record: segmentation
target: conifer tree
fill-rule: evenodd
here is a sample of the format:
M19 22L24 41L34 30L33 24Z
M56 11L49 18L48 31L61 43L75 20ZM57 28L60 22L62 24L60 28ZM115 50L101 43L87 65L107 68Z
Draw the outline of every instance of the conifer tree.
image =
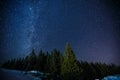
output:
M61 69L61 74L63 77L63 79L68 80L72 80L76 78L77 78L77 74L80 70L79 71L79 66L77 65L77 61L74 53L71 47L70 48L70 44L67 43L66 46L65 50L64 57Z
M45 55L42 50L43 49L41 49L38 54L37 63L38 61L38 66L36 67L39 67L38 70L43 71L44 71L45 67L44 69L45 65L45 61L46 63L45 59L46 61Z
M55 49L54 48L51 54L51 65L50 63L51 67L50 65L50 72L51 70L52 74L56 74L57 72L57 66L56 61L57 63L57 56L58 58L57 54L57 50Z
M30 70L35 69L36 61L37 57L36 59L36 55L34 50L34 48L30 54L29 53L28 60L28 64L26 68L28 70Z
M51 57L49 53L47 51L46 53L46 57L45 68L46 73L47 72L51 72L50 69L51 64L50 66L51 62L50 64L51 60L50 62L51 58Z

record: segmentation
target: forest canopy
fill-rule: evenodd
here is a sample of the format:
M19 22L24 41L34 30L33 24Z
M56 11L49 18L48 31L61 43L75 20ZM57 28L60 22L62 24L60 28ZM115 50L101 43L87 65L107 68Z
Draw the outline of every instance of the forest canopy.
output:
M49 73L55 76L60 76L61 80L90 80L101 79L106 76L109 75L111 75L120 74L120 66L116 66L115 64L108 64L110 65L103 63L98 63L100 62L92 63L94 62L89 63L85 61L79 61L77 60L74 52L71 47L69 43L67 43L65 47L64 55L61 51L60 51L56 49L53 49L52 52L43 52L43 50L41 49L38 54L37 56L34 49L33 49L30 54L26 56L21 58L13 59L9 60L2 65L2 68L12 69L21 70L29 71L30 70L37 70L43 72Z

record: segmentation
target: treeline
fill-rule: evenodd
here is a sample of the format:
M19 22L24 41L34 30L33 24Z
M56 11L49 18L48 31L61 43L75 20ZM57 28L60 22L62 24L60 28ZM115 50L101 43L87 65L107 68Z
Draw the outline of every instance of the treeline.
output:
M29 55L23 58L9 60L1 66L4 68L11 69L23 70L27 71L32 70L38 70L42 72L45 72L50 73L56 76L60 76L62 80L90 80L101 79L105 76L109 75L120 74L120 67L113 64L109 65L100 63L91 63L80 61L77 60L73 51L71 47L70 48L70 44L66 44L64 55L62 55L62 54L59 50L55 49L52 49L54 50L50 53L48 52L44 53L41 49L38 54L37 56L33 48L32 52Z

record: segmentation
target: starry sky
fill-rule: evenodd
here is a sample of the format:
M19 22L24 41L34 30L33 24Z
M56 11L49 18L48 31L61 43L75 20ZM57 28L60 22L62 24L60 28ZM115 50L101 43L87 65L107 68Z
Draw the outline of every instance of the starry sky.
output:
M0 61L2 62L9 59L22 56L28 55L31 50L31 49L35 48L36 52L38 52L41 48L45 51L50 51L54 48L56 48L64 52L64 48L66 43L69 42L71 45L75 53L78 60L80 60L92 62L104 62L108 64L112 63L120 65L120 33L120 5L120 0L0 0L0 52L1 56Z

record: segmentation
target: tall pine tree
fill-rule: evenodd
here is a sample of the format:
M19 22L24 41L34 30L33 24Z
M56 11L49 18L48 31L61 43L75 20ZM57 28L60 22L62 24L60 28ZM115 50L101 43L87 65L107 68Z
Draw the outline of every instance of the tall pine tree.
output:
M51 65L50 63L51 67L52 68L50 68L52 73L55 74L60 75L61 70L62 58L62 54L60 53L61 52L56 49L53 49L51 56Z
M78 66L76 58L74 53L71 47L70 48L70 44L67 43L66 46L65 50L64 57L61 69L61 74L64 80L72 80L76 78L77 78L78 73L77 75L78 72L79 74L79 66Z

